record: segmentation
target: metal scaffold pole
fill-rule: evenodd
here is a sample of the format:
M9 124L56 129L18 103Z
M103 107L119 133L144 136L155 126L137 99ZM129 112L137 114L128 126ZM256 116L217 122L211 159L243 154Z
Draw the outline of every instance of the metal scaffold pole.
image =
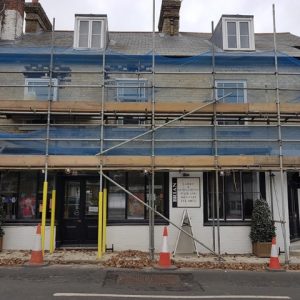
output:
M98 258L101 258L104 251L103 250L103 235L104 235L106 239L106 234L103 234L103 227L106 228L103 223L103 159L101 154L99 157L99 186L98 209L98 249L97 254ZM105 90L105 76L106 54L106 37L104 34L104 42L102 60L102 84L101 105L101 109L100 113L101 117L100 120L101 124L100 129L100 152L102 152L104 147L104 112Z
M216 119L216 103L214 103L213 110L213 118L214 134L214 138L213 142L214 146L214 157L215 167L216 169L218 165L217 148L217 142L216 137L217 139L216 124L217 120ZM212 83L213 87L212 92L212 99L216 99L215 77L215 48L213 43L211 43L212 49ZM212 193L211 194L212 199L209 200L212 201L212 222L213 226L212 227L213 243L213 247L214 251L216 250L215 239L215 199L217 199L216 194ZM214 31L214 22L212 22L212 35ZM219 236L219 226L218 228L218 238Z
M48 96L47 119L46 133L45 148L45 160L44 177L43 190L42 207L41 230L42 248L43 254L45 249L45 236L46 218L47 208L48 186L48 164L49 152L50 130L51 109L51 105L53 98L52 86L53 68L54 45L55 18L53 18L53 23L51 37L51 51L50 56L49 75Z
M279 152L280 174L281 197L282 207L282 218L281 222L282 230L284 245L285 260L285 264L289 264L289 250L287 246L286 226L285 205L284 183L283 164L283 143L282 139L281 120L280 100L279 89L279 83L278 66L277 43L276 21L275 6L273 3L273 26L274 48L274 57L275 67L276 89L276 96L277 116L278 134Z
M152 208L149 212L149 247L150 257L153 261L154 259L155 246L154 239L155 217L154 213L155 201L155 167L154 169L155 163L155 133L156 132L152 131L151 136L151 185L149 181L151 188L151 192L149 188L149 198L151 208ZM153 130L155 127L155 45L155 0L153 0L153 5L152 40L152 103L151 108L152 112L151 121L151 129Z

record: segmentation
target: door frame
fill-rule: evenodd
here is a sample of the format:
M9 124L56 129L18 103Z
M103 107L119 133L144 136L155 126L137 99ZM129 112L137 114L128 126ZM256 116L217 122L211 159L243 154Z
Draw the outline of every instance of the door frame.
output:
M99 180L99 175L68 175L65 174L58 176L57 185L57 238L56 247L65 246L86 246L88 245L93 246L97 246L97 235L94 234L94 231L98 232L98 217L92 218L86 218L85 212L86 196L86 184L88 180L95 181ZM79 219L81 222L77 225L80 229L79 235L77 241L69 241L66 237L65 227L67 223L64 217L65 201L65 189L67 181L78 181L80 185L80 201L79 205L80 209L79 215ZM92 227L93 232L92 236L95 236L95 239L88 240L88 237L91 236L90 231ZM68 219L71 221L68 223L72 224L72 219Z

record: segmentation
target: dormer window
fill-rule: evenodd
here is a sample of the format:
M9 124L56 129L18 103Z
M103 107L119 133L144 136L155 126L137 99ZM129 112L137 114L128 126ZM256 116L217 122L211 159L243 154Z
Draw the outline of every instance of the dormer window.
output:
M74 48L79 49L100 49L104 48L105 39L106 31L106 19L107 21L106 15L76 15L75 18L74 44Z
M224 50L229 50L250 51L255 50L254 27L253 20L253 16L231 15L223 15L215 30L211 40L217 46Z
M254 50L254 35L252 27L253 22L250 20L236 19L232 19L224 18L223 37L224 49L233 50Z

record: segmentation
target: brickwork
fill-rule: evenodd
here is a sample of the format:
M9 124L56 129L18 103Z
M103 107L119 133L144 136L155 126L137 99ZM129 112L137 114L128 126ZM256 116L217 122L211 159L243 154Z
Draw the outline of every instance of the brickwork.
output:
M5 8L7 10L14 10L19 12L22 17L24 16L24 8L25 0L4 0Z
M163 0L162 3L159 22L159 32L161 32L170 35L178 35L179 31L179 13L181 5L181 1L175 0Z
M26 33L30 33L42 31L51 31L52 29L52 25L40 3L36 2L31 2L33 3L26 3L25 5L26 19L26 24L25 31Z

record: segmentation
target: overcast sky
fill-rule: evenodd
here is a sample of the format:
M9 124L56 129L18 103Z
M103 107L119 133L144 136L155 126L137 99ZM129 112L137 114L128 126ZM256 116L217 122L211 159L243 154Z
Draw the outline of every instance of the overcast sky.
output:
M248 14L255 16L255 32L273 32L272 5L274 2L276 9L276 26L278 32L290 32L300 36L300 0L182 0L182 4L180 14L180 31L203 32L211 32L211 21L214 21L216 25L222 14ZM108 14L109 31L152 31L152 14L153 0L40 0L50 20L56 18L56 30L73 30L74 26L74 14L79 13ZM156 0L156 31L160 10L161 0Z

